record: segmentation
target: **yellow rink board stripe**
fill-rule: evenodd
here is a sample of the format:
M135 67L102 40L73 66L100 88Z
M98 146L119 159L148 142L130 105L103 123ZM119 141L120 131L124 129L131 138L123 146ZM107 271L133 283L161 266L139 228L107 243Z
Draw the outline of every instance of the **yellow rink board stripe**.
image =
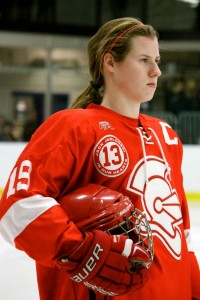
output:
M193 202L200 202L200 193L198 192L186 192L186 196L188 200L188 201Z
M188 200L188 201L193 202L200 202L200 192L186 192L186 196ZM0 197L1 195L3 191L3 190L4 189L0 188Z

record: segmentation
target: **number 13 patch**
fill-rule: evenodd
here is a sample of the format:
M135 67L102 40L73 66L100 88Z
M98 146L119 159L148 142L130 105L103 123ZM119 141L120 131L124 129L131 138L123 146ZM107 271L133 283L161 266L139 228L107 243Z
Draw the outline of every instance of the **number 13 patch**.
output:
M124 173L128 166L129 162L128 154L126 149L122 143L119 139L112 135L106 135L100 140L94 149L93 156L95 166L99 172L103 175L110 177L115 177L120 175Z

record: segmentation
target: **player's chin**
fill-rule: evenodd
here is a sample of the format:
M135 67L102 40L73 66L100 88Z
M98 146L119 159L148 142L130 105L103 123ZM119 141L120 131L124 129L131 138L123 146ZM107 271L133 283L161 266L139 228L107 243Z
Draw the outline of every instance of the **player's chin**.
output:
M143 103L151 101L153 98L153 96L150 97L142 99L141 103Z
M153 99L155 92L151 92L153 93L149 93L145 96L144 101L145 102L147 102Z

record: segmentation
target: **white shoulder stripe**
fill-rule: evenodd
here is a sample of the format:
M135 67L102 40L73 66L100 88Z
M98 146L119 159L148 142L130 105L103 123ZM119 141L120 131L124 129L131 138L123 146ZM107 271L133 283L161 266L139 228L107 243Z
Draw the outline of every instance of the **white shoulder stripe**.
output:
M47 210L53 206L60 205L53 198L49 197L45 197L41 195L34 195L34 196L19 200L9 208L9 209L3 217L0 222L0 232L4 239L10 244L15 245L14 241L17 236L34 220L40 215Z

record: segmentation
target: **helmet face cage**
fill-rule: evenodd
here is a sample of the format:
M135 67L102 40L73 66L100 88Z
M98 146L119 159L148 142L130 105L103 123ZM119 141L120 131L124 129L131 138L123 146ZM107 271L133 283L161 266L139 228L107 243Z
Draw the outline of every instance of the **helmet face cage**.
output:
M149 263L146 263L138 260L133 262L134 266L143 266L147 268L152 264L154 256L153 238L151 229L148 221L145 214L139 210L135 208L135 209L130 211L130 214L131 213L129 217L124 216L124 221L113 227L105 231L111 235L126 235L131 239L133 240L134 244L138 245L144 248L149 254L151 259Z

